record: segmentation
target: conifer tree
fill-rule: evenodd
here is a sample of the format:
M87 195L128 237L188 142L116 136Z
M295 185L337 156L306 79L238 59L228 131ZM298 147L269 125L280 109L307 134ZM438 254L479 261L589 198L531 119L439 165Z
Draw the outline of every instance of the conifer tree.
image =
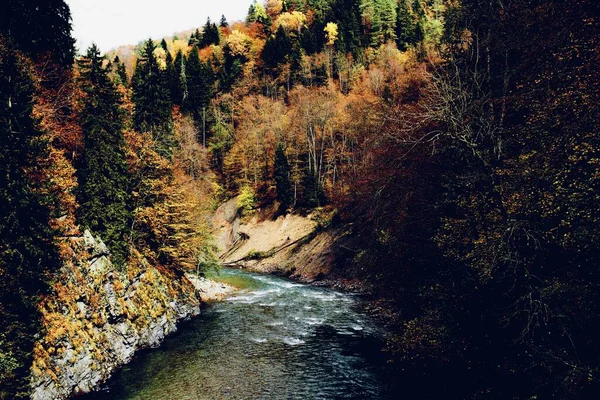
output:
M182 105L183 110L192 114L197 123L205 124L205 111L213 95L213 89L214 75L209 63L200 62L198 51L192 49L187 61L185 70L186 78L187 96Z
M120 266L125 262L128 254L127 234L131 223L130 198L128 187L130 179L125 162L125 142L123 134L123 118L119 107L121 99L109 77L108 72L102 64L103 58L96 46L92 45L85 56L78 60L80 86L85 94L82 101L83 107L80 117L80 122L84 137L84 149L78 175L80 185L77 193L80 206L78 210L78 218L81 225L100 235L110 248L115 263Z
M38 312L36 307L38 296L47 291L47 281L50 273L58 267L58 257L53 241L54 232L49 228L49 198L41 194L39 185L28 175L34 173L40 159L47 156L47 143L41 139L42 133L32 116L34 87L24 57L0 42L0 327L0 398L27 398L29 369L31 364L34 336L38 333L40 324Z
M400 0L398 5L396 25L396 42L399 50L404 51L411 45L415 44L415 26L412 15L410 13L406 0Z
M202 35L199 30L200 29L196 29L195 32L192 33L188 42L188 46L198 46L200 42L202 39Z
M282 143L278 143L275 153L274 168L274 176L276 184L277 198L281 204L281 208L284 210L292 206L293 200L293 196L292 187L289 176L290 170L289 164L285 153L285 149Z
M285 61L292 49L292 43L288 34L282 26L279 26L276 32L275 36L269 37L265 43L265 45L261 57L265 65L270 68L274 68Z
M227 28L229 25L225 16L226 15L222 15L221 18L219 26L222 28Z
M203 48L212 45L212 44L219 45L220 41L220 36L218 27L213 23L211 21L209 17L206 23L203 28L202 36L199 41L198 46L199 48Z
M173 140L173 124L168 83L164 78L164 73L160 69L154 51L156 47L150 38L145 44L142 54L138 60L132 81L133 91L133 101L135 105L133 117L134 128L138 131L151 133L156 143L158 153L169 158L172 154Z
M58 65L65 68L71 68L74 60L74 40L71 35L71 15L69 7L64 0L11 0L3 3L3 8L0 14L0 36L10 37L17 48L36 60L43 56L47 56Z
M175 59L173 63L173 73L170 78L169 87L173 104L177 105L181 105L183 101L187 98L187 83L185 63L185 58L181 50L179 50L176 55Z

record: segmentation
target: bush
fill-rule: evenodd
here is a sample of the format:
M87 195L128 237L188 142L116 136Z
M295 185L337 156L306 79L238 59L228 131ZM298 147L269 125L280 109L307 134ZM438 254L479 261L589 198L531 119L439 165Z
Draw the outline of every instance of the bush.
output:
M255 210L256 206L256 200L254 191L250 186L245 186L241 188L240 193L238 197L238 205L243 215L249 215Z

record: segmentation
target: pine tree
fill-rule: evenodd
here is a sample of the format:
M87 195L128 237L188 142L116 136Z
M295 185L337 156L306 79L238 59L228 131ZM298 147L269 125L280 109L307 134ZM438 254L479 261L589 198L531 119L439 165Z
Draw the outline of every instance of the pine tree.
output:
M274 176L276 184L277 198L280 201L283 211L293 205L293 197L292 186L289 177L290 169L286 154L285 153L285 149L282 143L278 143L275 154L274 167Z
M202 36L199 41L198 46L199 48L203 48L212 45L212 44L219 45L220 41L220 34L217 25L211 22L210 18L208 18L206 23L203 28Z
M188 58L185 68L187 89L188 94L182 105L183 110L192 114L197 123L205 124L205 119L206 110L213 95L213 91L214 75L209 63L204 63L200 61L198 51L192 50Z
M223 15L222 14L219 26L222 28L227 28L229 25L225 16Z
M113 261L118 265L125 263L128 254L127 233L131 223L130 198L128 186L130 180L125 162L125 142L123 134L123 120L120 108L121 99L109 77L108 72L102 65L103 59L97 47L93 44L88 50L86 55L77 62L80 73L79 83L84 93L80 122L84 138L84 148L80 167L78 171L79 187L77 195L79 201L78 218L81 225L100 235L110 248Z
M202 39L202 35L199 30L200 29L196 29L194 33L192 33L188 42L188 46L198 46L200 42Z
M120 60L119 55L115 56L112 64L117 67L116 68L114 79L117 84L122 84L123 86L127 86L128 84L128 79L126 69L124 63L121 63Z
M71 16L69 6L62 0L11 0L3 3L3 8L0 14L0 36L10 37L17 48L36 60L44 56L49 56L52 61L64 68L71 68L74 60L75 51L74 46L75 42L71 35Z
M270 68L274 68L281 63L285 62L286 59L292 49L292 43L288 34L282 26L279 26L276 32L275 36L269 37L265 43L265 45L261 57L265 65Z
M407 50L408 46L415 44L415 26L413 18L409 11L409 9L406 0L400 0L398 5L396 25L396 41L398 49L402 51Z
M173 141L173 125L168 83L164 78L164 73L160 69L154 51L156 47L150 38L145 44L141 57L138 59L132 80L133 92L133 101L135 105L133 117L134 128L140 132L150 132L157 145L157 152L163 156L170 157L172 153Z
M39 184L28 176L35 171L40 159L47 157L47 143L42 140L42 133L32 116L34 87L24 57L0 42L0 278L0 398L28 398L29 370L31 364L34 339L40 328L39 314L36 307L38 296L46 292L49 273L57 269L59 263L56 249L53 243L54 232L49 227L49 211L47 207L51 199L41 194Z
M187 98L187 81L185 67L185 57L180 49L177 54L173 63L173 74L171 77L169 84L169 88L173 104L181 105L183 101Z

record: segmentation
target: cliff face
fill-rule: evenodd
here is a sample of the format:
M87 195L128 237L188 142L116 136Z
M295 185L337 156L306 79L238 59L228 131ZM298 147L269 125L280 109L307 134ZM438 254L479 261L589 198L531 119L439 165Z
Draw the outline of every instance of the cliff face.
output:
M116 269L108 258L109 252L103 242L86 231L83 237L68 239L63 250L70 255L54 285L55 292L41 302L45 335L35 345L31 379L32 399L63 399L75 394L89 392L97 385L107 380L116 369L129 361L138 349L158 346L167 335L175 331L177 322L198 314L200 302L191 283L186 278L150 265L138 254L132 254L133 260L123 272Z
M346 227L342 225L335 227L323 227L330 225L326 220L332 218L326 212L315 210L305 216L294 214L281 215L276 219L259 219L258 215L241 218L237 197L222 204L216 211L213 222L215 229L214 233L220 252L220 259L226 265L245 268L255 272L287 275L293 279L306 282L320 281L324 284L356 290L366 290L354 279L348 279L346 273L337 273L336 268L341 257L348 258L348 250L342 248Z

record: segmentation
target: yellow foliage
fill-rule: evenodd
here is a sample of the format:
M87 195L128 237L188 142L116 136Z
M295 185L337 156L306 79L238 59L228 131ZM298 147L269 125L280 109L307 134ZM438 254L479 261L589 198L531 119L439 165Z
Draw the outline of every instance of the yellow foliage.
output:
M295 31L300 32L302 28L306 25L307 19L305 14L296 10L291 12L287 12L280 14L276 21L274 25L275 29L279 28L279 26L283 26L286 30L291 31Z
M226 43L232 55L237 56L249 56L250 48L252 44L250 37L243 33L238 30L233 30L231 34L226 38Z
M332 46L333 46L336 41L338 37L338 26L337 24L332 22L328 22L325 27L324 29L326 36L327 45Z

